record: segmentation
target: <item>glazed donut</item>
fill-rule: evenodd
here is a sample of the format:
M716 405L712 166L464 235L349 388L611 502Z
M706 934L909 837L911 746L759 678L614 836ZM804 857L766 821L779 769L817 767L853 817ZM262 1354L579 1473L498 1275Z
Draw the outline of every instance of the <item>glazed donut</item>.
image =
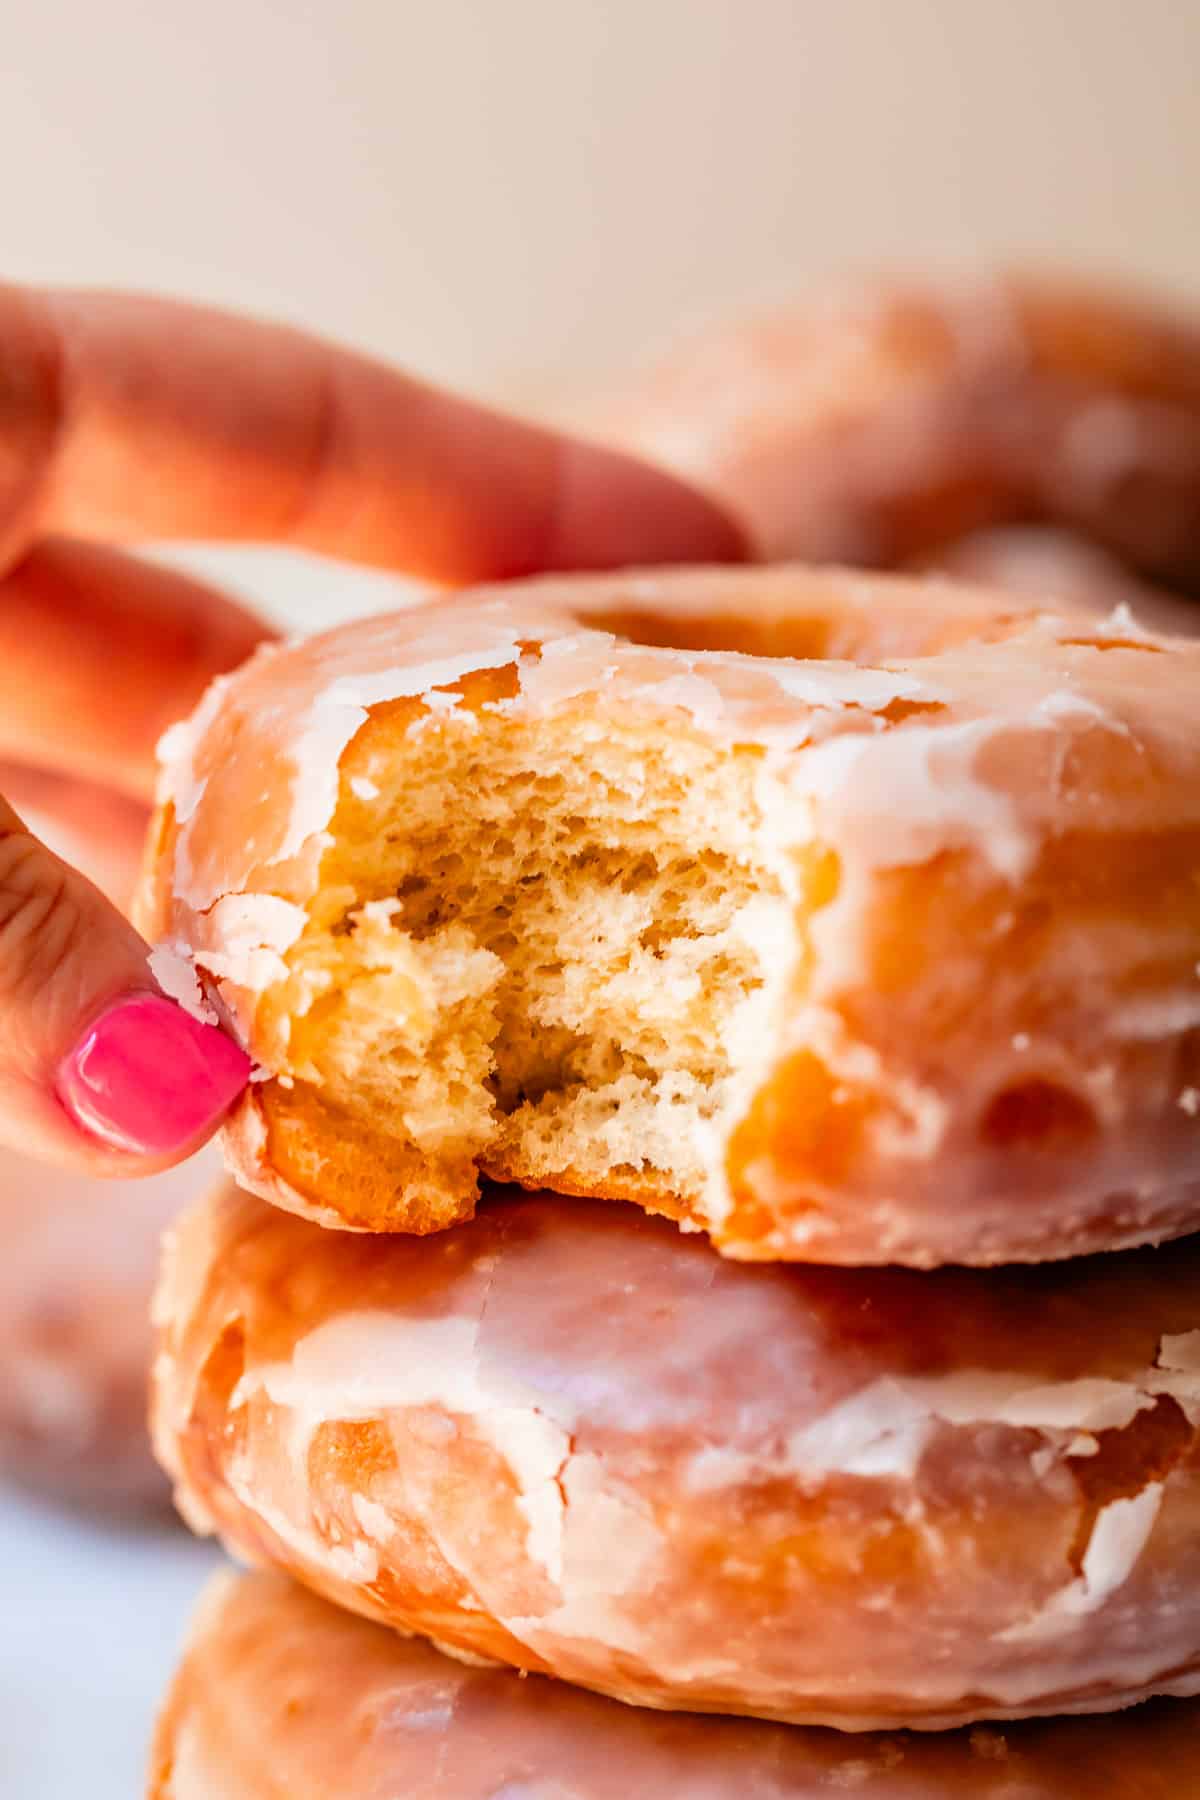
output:
M162 1229L186 1199L193 1199L214 1177L216 1160L210 1152L184 1168L142 1181L100 1182L49 1168L11 1152L0 1151L0 1465L4 1476L77 1503L130 1507L167 1503L167 1486L151 1452L146 1422L147 1386L152 1343L149 1309ZM116 795L38 772L0 767L0 790L55 849L83 867L117 904L127 903L145 834L146 810Z
M1035 521L1064 526L1109 548L1135 570L1168 586L1200 595L1200 326L1150 302L1079 282L1015 276L942 283L867 280L738 324L721 326L671 354L593 420L612 437L708 486L739 514L763 556L893 568L979 526Z
M826 1800L846 1791L863 1800L1134 1800L1179 1800L1200 1790L1200 1702L1161 1701L1105 1718L1034 1722L931 1736L856 1737L756 1723L647 1713L541 1680L449 1661L421 1643L404 1643L274 1577L224 1575L209 1586L160 1718L152 1753L149 1800L380 1800L419 1795L422 1800L766 1800Z
M1046 1259L1163 1238L1200 1227L1200 647L1115 623L1045 618L1007 596L930 581L784 569L546 581L486 590L260 652L168 740L143 924L239 1035L260 1067L225 1135L230 1170L252 1191L327 1224L424 1233L470 1216L478 1176L640 1203L701 1228L735 1257L924 1264Z
M472 1224L428 1239L324 1231L229 1188L186 1215L172 1239L157 1304L164 1331L151 1404L156 1444L187 1520L253 1562L280 1567L345 1607L464 1655L490 1658L656 1708L730 1712L858 1729L1114 1708L1152 1693L1200 1691L1200 1242L1028 1270L934 1271L743 1267L638 1211L548 1196L495 1195Z

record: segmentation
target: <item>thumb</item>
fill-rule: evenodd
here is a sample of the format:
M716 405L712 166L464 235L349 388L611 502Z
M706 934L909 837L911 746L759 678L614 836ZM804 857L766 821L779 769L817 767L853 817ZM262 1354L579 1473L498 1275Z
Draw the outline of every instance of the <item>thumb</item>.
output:
M0 1142L37 1156L102 1174L146 1173L171 1165L192 1152L211 1134L248 1080L248 1058L217 1026L197 1019L158 991L149 965L147 946L121 914L86 878L54 855L0 797Z

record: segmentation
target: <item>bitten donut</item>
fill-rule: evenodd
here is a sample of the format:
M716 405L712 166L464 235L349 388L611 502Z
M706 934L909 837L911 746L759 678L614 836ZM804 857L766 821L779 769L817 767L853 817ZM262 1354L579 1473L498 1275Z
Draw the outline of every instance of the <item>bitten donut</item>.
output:
M1034 1722L931 1736L856 1737L750 1722L645 1713L535 1678L523 1682L508 1672L465 1666L351 1618L274 1576L222 1576L207 1591L160 1718L151 1759L150 1800L403 1800L718 1800L827 1800L844 1792L870 1800L1181 1800L1200 1791L1200 1702L1164 1701L1105 1718Z
M848 1262L1034 1261L1161 1238L1200 1226L1200 646L1147 636L1128 622L1046 618L1009 597L939 582L786 569L544 582L486 590L259 653L168 740L145 928L245 1042L260 1067L225 1135L230 1168L247 1188L327 1224L424 1233L470 1215L478 1176L638 1202L701 1228L732 1256Z
M730 1712L861 1729L1117 1707L1152 1693L1200 1690L1200 1242L1028 1270L858 1271L737 1265L639 1211L553 1197L497 1196L470 1226L425 1239L327 1232L229 1188L184 1218L171 1245L157 1305L164 1332L153 1397L154 1438L187 1519L255 1562L282 1567L339 1604L464 1655L490 1658L656 1708Z
M218 1164L210 1152L182 1169L142 1181L101 1182L47 1167L11 1152L0 1151L0 1474L75 1502L124 1507L167 1504L167 1486L151 1452L145 1414L152 1343L148 1306L157 1268L161 1232L186 1199L193 1199L213 1178ZM119 905L127 902L140 857L146 822L143 808L105 791L7 765L0 768L0 791L57 851L84 868Z
M931 284L904 280L864 280L748 321L719 327L682 346L605 409L598 423L622 442L707 485L741 515L762 555L891 568L978 527L1034 520L1065 527L1107 547L1148 578L1200 596L1200 323L1145 300L1074 280L1015 276Z

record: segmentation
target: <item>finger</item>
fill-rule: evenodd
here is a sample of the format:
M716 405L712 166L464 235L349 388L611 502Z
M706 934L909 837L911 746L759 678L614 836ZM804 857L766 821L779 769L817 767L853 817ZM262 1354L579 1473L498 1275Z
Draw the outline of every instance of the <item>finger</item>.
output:
M142 939L98 890L34 838L7 802L0 803L0 1143L97 1174L148 1173L180 1161L211 1134L248 1079L249 1063L242 1051L214 1025L199 1021L156 990Z
M8 469L0 504L11 558L45 531L112 541L134 537L239 539L295 544L348 559L450 581L651 561L726 560L742 554L740 535L717 505L665 472L459 400L384 366L302 334L207 309L137 296L0 289L0 415L8 418Z
M0 790L25 824L57 855L81 870L122 911L126 913L137 882L149 818L148 807L118 792L40 768L0 761Z
M168 725L190 712L213 677L241 663L270 629L238 605L198 581L106 548L53 539L32 550L0 583L0 668L4 674L0 711L0 756L86 778L146 798L153 792L155 743Z

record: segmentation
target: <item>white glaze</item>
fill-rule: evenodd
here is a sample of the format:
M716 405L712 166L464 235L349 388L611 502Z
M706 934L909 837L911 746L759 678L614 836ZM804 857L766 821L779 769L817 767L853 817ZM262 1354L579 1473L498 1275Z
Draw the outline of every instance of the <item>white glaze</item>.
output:
M1136 1495L1110 1502L1098 1512L1082 1561L1080 1575L1052 1597L1032 1619L998 1633L999 1641L1010 1643L1042 1643L1073 1633L1078 1617L1098 1611L1130 1576L1150 1536L1163 1500L1163 1484L1153 1481Z

